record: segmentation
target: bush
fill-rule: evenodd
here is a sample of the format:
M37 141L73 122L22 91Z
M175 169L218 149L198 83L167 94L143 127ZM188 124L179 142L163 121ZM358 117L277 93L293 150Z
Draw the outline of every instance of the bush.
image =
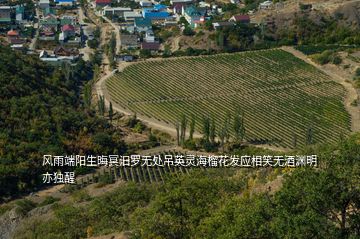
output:
M72 195L72 199L73 197L74 202L79 202L90 201L92 198L91 197L85 189L81 189L83 190L78 190L73 192Z
M195 141L193 140L187 139L189 140L187 140L183 143L183 147L190 150L197 150L197 147Z
M140 121L138 122L137 122L133 129L133 132L138 133L142 133L142 132L145 128L145 127Z
M355 76L358 77L360 77L360 67L358 67L355 72Z
M112 175L108 173L106 173L104 174L99 176L98 183L99 187L110 184L114 183L115 181Z
M95 39L91 40L88 40L87 43L90 48L95 49L98 47L99 43L99 41Z
M188 26L187 25L183 31L183 35L188 36L192 36L196 33Z
M59 198L55 198L51 196L47 196L38 206L40 207L52 204L55 202L59 201L60 200Z
M336 55L336 56L333 57L332 63L336 65L338 65L342 63L342 61L341 57L340 57Z
M32 200L24 199L23 199L16 202L17 207L16 208L16 213L20 214L24 216L26 216L28 212L35 208L37 204L31 201Z

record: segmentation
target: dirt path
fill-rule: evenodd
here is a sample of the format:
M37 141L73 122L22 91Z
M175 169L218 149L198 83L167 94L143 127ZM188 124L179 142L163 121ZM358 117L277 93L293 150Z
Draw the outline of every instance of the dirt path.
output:
M349 81L352 79L348 79L337 70L329 67L319 65L310 60L306 55L301 52L296 50L292 47L282 47L282 49L288 52L310 64L314 66L328 75L332 77L333 80L342 85L345 89L347 93L345 97L344 102L346 109L351 117L351 128L353 132L360 132L360 107L352 106L351 103L355 100L359 99L357 91Z

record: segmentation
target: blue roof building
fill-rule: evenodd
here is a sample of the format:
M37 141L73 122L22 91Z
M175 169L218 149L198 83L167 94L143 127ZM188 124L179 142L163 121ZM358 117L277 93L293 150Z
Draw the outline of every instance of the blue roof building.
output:
M167 11L167 7L166 5L158 4L156 5L155 5L151 8L143 8L142 13L144 18L147 19L145 18L152 20L161 20L166 19L170 17L170 15Z

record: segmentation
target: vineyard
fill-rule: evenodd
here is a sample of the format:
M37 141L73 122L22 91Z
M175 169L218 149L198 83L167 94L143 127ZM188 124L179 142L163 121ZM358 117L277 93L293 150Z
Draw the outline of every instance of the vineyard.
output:
M88 175L80 179L74 187L84 187L90 184L96 183L100 182L100 178L104 176L110 177L114 181L120 180L138 183L162 183L170 176L177 176L183 174L188 174L194 169L190 167L176 166L172 165L172 166L166 164L162 166L143 166L139 165L131 167L120 166L118 167L104 167L96 172ZM163 160L166 155L172 155L174 158L176 154L186 156L178 152L162 152L155 155ZM196 167L200 170L205 170L205 167Z
M285 147L293 147L296 140L298 147L306 143L307 134L310 128L315 143L337 141L341 135L347 135L350 131L350 118L342 102L346 91L340 85L334 82L325 74L289 53L279 49L271 50L174 59L148 61L130 65L122 72L115 75L105 82L112 101L124 109L153 119L171 125L178 121L182 114L189 116L193 113L196 117L196 130L201 132L201 121L204 116L214 117L218 130L225 120L227 112L233 113L238 106L244 114L246 133L245 137L247 141L255 143L264 142Z

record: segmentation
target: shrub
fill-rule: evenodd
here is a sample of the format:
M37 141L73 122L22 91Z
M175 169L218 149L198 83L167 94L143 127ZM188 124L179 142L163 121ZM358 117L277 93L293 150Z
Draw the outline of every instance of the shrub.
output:
M16 202L17 207L16 208L16 213L20 214L24 216L26 216L28 212L35 208L36 207L36 203L35 203L30 200L26 199L23 199Z
M55 202L59 201L60 200L59 198L55 198L51 196L47 196L38 206L40 206L40 207L52 204Z
M187 25L183 31L183 35L188 36L192 36L196 33L188 26Z
M74 202L79 202L90 201L91 199L91 197L85 189L81 189L83 190L78 190L73 192L72 195L72 199L73 197Z
M101 187L101 186L105 186L105 185L114 183L115 181L112 175L108 173L106 173L104 174L99 176L98 186Z

